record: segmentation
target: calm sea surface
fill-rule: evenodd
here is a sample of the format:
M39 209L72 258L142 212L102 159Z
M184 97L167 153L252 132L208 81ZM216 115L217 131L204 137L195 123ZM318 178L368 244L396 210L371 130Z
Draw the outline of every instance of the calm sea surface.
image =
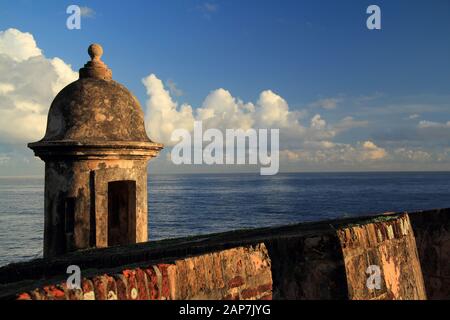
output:
M242 228L276 225L362 215L391 211L406 211L450 207L450 172L445 173L316 173L282 174L271 177L264 177L254 174L200 175L154 175L149 177L149 235L152 240L223 231ZM37 257L42 255L44 186L42 178L0 178L0 265Z

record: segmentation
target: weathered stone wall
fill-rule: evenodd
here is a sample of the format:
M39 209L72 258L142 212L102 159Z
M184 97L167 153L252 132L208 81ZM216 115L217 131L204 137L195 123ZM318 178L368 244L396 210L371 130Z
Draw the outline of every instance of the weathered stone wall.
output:
M89 172L92 177L93 182L92 191L94 199L91 199L91 206L95 211L95 228L96 232L95 239L95 246L100 248L108 246L108 183L115 181L124 181L128 180L136 182L136 194L135 198L136 202L134 207L136 208L135 216L134 231L132 234L134 239L133 243L144 242L148 240L148 221L147 200L147 160L89 160Z
M411 300L426 299L425 290L415 240L408 215L404 214L399 217L382 217L369 224L349 226L338 230L338 235L341 241L347 278L349 299L382 299L407 299ZM377 285L375 281L370 281L368 287L367 282L369 276L378 274L378 270L380 275L379 288L374 289Z
M272 299L272 283L270 267L270 259L263 243L255 246L241 247L174 261L173 263L163 263L132 269L126 269L118 273L102 274L95 276L84 278L82 282L82 288L78 290L69 290L65 282L49 285L19 294L17 298L21 300L142 300L219 299Z
M269 240L265 242L269 250L269 254L272 261L273 295L275 299L412 299L427 299L413 231L407 214L395 214L357 221L335 221L330 231L315 235L310 235ZM380 269L380 288L370 289L367 285L367 279L374 273L368 269L369 265Z
M450 243L449 230L449 210L438 210L429 212L408 214L388 214L377 216L301 224L282 227L235 231L219 234L200 236L78 252L51 260L42 260L10 265L0 268L0 298L13 299L229 299L414 299L438 298L450 299L448 286L450 265L448 263ZM79 291L70 291L65 288L66 269L71 263L81 267L83 278L83 289ZM371 273L367 273L368 266L378 266L380 271L380 288L369 288L366 283Z
M136 182L135 206L136 210L133 223L134 229L130 236L132 243L144 242L148 240L147 182L147 160L103 159L99 160L46 161L45 190L45 211L44 256L49 258L74 250L72 249L100 248L108 246L108 183L115 181L124 181L128 180ZM74 199L74 224L72 233L66 233L65 219L66 203L68 198Z

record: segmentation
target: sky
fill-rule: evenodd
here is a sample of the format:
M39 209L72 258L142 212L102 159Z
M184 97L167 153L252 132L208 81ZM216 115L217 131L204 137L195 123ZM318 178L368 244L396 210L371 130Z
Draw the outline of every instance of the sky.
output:
M43 163L26 147L26 143L41 139L45 131L47 112L53 98L64 86L78 78L77 72L88 60L86 49L90 43L101 43L104 49L103 61L113 70L113 78L131 90L140 101L146 116L147 132L152 139L166 144L165 150L151 165L152 172L214 172L247 170L238 166L175 166L170 162L171 132L178 127L192 130L193 120L201 120L208 128L280 128L280 171L347 171L450 170L450 0L418 1L344 1L196 0L61 1L1 0L0 5L0 176L43 175ZM81 30L68 30L66 8L73 4L82 7ZM368 30L366 8L374 3L381 8L381 30Z

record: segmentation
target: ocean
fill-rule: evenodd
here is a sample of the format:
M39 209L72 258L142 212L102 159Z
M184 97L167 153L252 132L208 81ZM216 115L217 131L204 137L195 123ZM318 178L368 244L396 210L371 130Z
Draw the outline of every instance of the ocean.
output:
M150 175L148 200L149 212L149 240L154 240L225 231L229 230L256 227L271 226L387 212L412 211L428 209L450 207L450 172L416 172L400 173L384 172L382 173L302 173L280 174L273 176L262 176L255 174L206 174L184 175ZM0 265L36 258L42 255L44 211L44 178L0 178Z

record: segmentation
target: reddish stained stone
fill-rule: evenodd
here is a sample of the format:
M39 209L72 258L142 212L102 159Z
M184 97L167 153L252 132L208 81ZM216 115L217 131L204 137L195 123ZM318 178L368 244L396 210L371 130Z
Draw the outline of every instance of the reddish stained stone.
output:
M67 292L64 286L66 284L64 283L62 284L57 284L56 286L57 290L58 290L64 294L64 296L61 296L61 300L68 300L69 296L67 293ZM81 290L77 290L80 292L81 292Z
M170 299L170 289L168 276L168 272L167 270L170 265L171 264L158 264L157 266L161 273L162 277L161 293L161 297L166 299Z
M112 276L106 275L105 274L106 281L106 288L107 300L109 297L109 293L112 292L117 296L118 299L116 280Z
M107 279L106 280L104 276L96 276L98 277L94 277L93 280L94 289L96 300L107 300L107 289L106 285Z
M122 273L126 279L127 281L127 296L129 300L136 300L139 298L138 295L138 291L136 279L136 274L135 270L131 270L127 269L128 270L123 270Z
M152 266L144 270L145 274L146 272L147 278L148 291L149 299L152 300L157 300L159 297L158 278Z
M53 300L65 300L66 298L64 290L61 289L56 287L55 285L51 285L43 287L44 292L48 299Z
M147 278L146 274L142 269L138 268L135 273L136 283L138 291L138 299L141 300L149 300L148 290L147 283Z
M127 286L127 279L122 275L115 275L114 277L116 284L117 292L117 296L118 300L129 300Z
M241 276L237 276L233 278L228 282L228 287L231 288L239 287L240 286L244 284L244 281L242 277Z
M122 271L122 273L125 277L129 278L129 277L133 276L135 271L134 270L126 269Z
M272 291L272 284L270 283L262 285L261 285L256 289L261 293L268 291Z
M272 293L265 295L260 298L260 300L270 300L274 299L272 297Z
M19 294L16 299L19 300L32 300L31 295L25 292L20 294Z
M258 295L258 290L253 288L248 289L242 290L241 295L242 298L244 299L248 299L254 297Z

